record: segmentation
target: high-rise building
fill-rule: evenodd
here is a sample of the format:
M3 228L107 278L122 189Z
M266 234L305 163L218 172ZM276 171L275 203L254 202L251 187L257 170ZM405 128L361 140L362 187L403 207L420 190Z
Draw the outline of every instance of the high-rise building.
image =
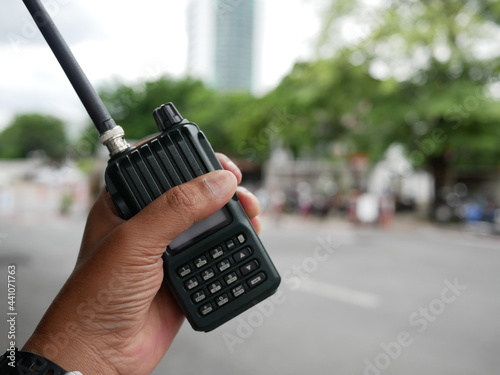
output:
M210 86L223 91L252 91L254 68L254 21L255 7L254 0L191 0L188 7L188 23L187 21L189 43L188 52L188 74L204 81Z

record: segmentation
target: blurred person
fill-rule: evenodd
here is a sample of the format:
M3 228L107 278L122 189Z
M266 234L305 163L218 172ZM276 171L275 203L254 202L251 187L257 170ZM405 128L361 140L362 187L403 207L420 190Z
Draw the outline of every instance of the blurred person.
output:
M492 224L495 220L495 214L498 207L497 203L496 202L493 198L488 199L488 200L484 209L484 220Z
M358 223L357 210L357 203L359 196L360 198L361 193L358 189L354 189L349 192L349 193L347 197L347 205L346 203L347 209L346 208L347 217L348 221L356 224Z
M342 216L347 212L349 204L348 196L342 188L338 192L331 197L331 206L332 210L335 215L340 215Z
M146 375L152 372L170 346L185 318L163 280L163 266L162 255L170 242L194 223L207 217L224 206L237 190L240 201L256 230L260 229L258 201L253 194L237 186L241 181L241 171L227 156L217 154L225 170L214 171L171 189L126 222L119 217L108 193L102 190L89 214L76 265L71 275L47 311L36 329L23 348L23 356L37 355L40 361L48 360L61 368L48 373L63 374L65 370L79 371L84 375ZM6 366L2 375L19 374L16 369Z
M286 195L284 191L280 188L276 188L271 191L270 198L270 205L272 214L274 217L275 222L277 223L279 222L284 211L285 206L286 202Z
M379 219L380 209L379 205L380 203L378 198L375 194L367 193L363 193L358 197L356 205L356 217L359 222L365 224L372 224L376 223Z
M467 222L471 223L480 221L483 219L484 211L482 206L479 202L475 201L470 203L466 204L465 214L465 218Z
M73 188L68 186L62 191L60 199L60 208L59 208L61 216L65 216L69 215L71 209L74 203L75 197L75 193L73 189Z
M381 227L388 227L392 224L394 216L395 210L395 204L394 197L391 193L387 192L380 197L380 214L379 219Z
M484 217L485 211L483 206L480 202L478 196L473 201L465 205L465 216L466 226L469 231L476 233L482 233L486 230L486 231L490 230L485 228Z
M312 205L312 211L315 217L317 217L323 219L327 218L331 208L331 197L327 196L326 194L316 193L313 198Z
M299 214L304 217L306 217L310 215L312 211L313 207L313 202L312 189L310 185L307 181L300 181L297 186L297 194Z

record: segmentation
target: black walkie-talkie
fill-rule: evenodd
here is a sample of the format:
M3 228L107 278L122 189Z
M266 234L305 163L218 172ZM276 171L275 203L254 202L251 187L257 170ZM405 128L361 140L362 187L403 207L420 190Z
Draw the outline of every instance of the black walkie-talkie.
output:
M280 277L244 211L236 195L222 209L194 225L171 242L163 256L164 261L165 279L193 328L200 331L211 331L274 293L280 282ZM116 124L88 80L48 14L39 0L23 0L100 133L99 139L108 149L111 155L105 174L106 187L122 217L127 220L169 189L211 171L222 168L207 139L197 126L183 118L172 103L164 104L153 112L160 134L138 146L130 147L124 139L123 129Z

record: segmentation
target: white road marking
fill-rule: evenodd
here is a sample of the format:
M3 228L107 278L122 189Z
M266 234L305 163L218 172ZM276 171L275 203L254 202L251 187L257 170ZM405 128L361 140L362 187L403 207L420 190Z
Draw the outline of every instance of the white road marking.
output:
M380 299L378 295L370 293L362 292L339 286L322 282L320 282L309 279L303 281L299 290L308 293L317 295L338 301L348 303L367 308L377 308L380 304Z

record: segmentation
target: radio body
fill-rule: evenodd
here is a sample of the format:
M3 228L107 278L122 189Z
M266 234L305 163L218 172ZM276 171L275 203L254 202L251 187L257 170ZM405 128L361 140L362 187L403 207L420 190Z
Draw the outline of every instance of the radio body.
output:
M280 277L235 194L231 200L220 210L194 225L171 242L163 256L166 281L193 328L200 331L210 331L274 293L280 282ZM161 133L142 144L119 153L110 159L105 174L105 183L121 217L127 220L169 189L214 170L222 168L210 144L198 126L183 119L172 103L167 103L154 111L154 116Z

